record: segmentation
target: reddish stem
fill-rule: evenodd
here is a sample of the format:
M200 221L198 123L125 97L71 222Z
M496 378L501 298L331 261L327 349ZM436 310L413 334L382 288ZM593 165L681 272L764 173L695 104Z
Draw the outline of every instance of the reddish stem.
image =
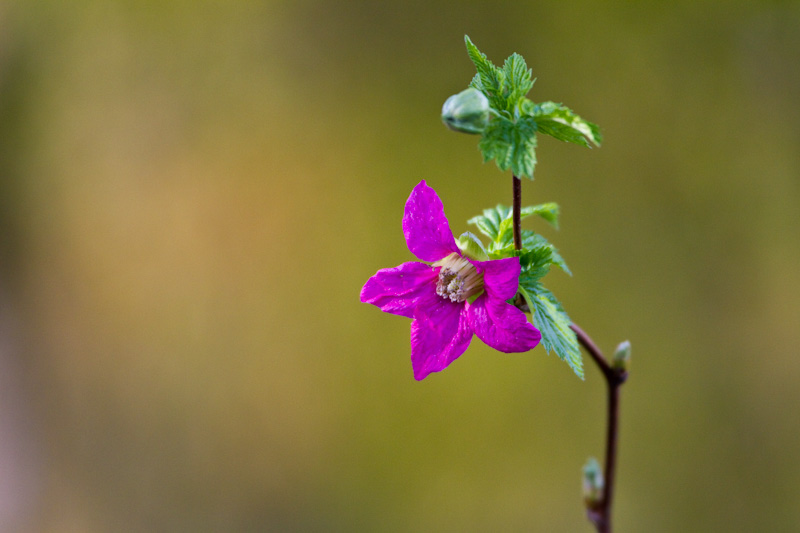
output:
M513 235L514 237L515 249L520 250L522 249L521 227L521 179L513 175L512 174L513 186Z
M606 449L604 473L605 482L601 499L593 506L587 510L587 517L595 526L599 533L612 533L611 516L614 489L619 421L619 388L627 378L627 372L613 368L604 357L599 349L589 336L575 324L571 324L571 328L576 334L578 340L600 369L606 381L608 394L608 418L606 440Z
M608 394L608 417L606 439L606 448L603 492L600 500L587 510L588 519L592 522L599 533L611 533L612 529L611 520L611 515L615 478L619 420L619 388L627 378L627 372L613 368L593 341L583 330L573 323L570 327L576 334L578 341L589 354L601 371L606 381ZM513 175L513 229L515 249L522 250L521 225L521 180ZM515 304L523 310L527 307L518 293Z

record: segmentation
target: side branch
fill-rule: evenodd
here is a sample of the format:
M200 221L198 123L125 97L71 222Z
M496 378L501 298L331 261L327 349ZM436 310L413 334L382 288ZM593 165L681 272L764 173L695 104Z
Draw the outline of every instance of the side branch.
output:
M624 368L616 368L617 362L612 366L589 336L575 324L570 324L571 328L576 334L578 340L600 369L606 381L608 390L608 420L606 442L606 450L604 474L605 480L600 498L589 502L587 506L587 515L599 533L611 533L611 515L618 434L619 406L619 387L626 381L627 373ZM513 187L513 230L515 249L522 250L521 225L521 180L516 176L512 175ZM527 307L522 297L518 292L514 304L524 311Z
M599 367L607 383L608 397L608 418L604 475L605 481L601 498L597 502L593 502L587 509L587 516L594 525L599 533L611 533L611 514L614 489L619 420L619 388L627 378L627 371L615 368L608 362L591 338L579 327L573 323L570 327L575 332L579 342Z
M575 332L579 342L589 354L598 366L606 378L607 380L611 375L616 373L605 358L600 350L589 336L578 325L574 323L570 325L571 329Z

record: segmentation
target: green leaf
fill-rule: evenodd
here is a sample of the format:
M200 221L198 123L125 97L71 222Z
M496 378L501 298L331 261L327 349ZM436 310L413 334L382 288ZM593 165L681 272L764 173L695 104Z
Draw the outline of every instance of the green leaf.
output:
M466 34L465 41L467 52L477 71L470 84L487 98L489 103L489 124L483 129L479 145L484 162L494 161L502 171L510 170L515 176L533 179L536 162L537 133L541 132L560 140L585 146L600 145L602 141L600 130L596 125L581 118L561 103L547 102L536 104L526 97L535 81L523 57L517 53L511 54L499 69L475 45ZM468 129L469 133L478 133L483 126L482 121L479 128ZM456 129L461 132L460 124L455 122Z
M486 55L481 52L472 42L469 37L465 34L465 41L467 52L477 71L477 75L472 81L471 86L483 92L487 97L492 105L496 109L505 109L505 102L502 93L502 88L504 84L505 73L488 60Z
M497 240L499 234L501 222L509 217L512 209L499 204L494 208L484 210L482 215L476 216L468 220L468 224L475 224L481 232L493 241Z
M532 112L538 131L562 141L569 142L589 147L591 142L598 146L602 143L602 136L598 126L581 118L570 109L559 103L545 102L531 107L526 104L524 107L528 112Z
M493 159L501 170L511 170L515 176L533 179L534 168L536 163L535 149L536 145L536 124L534 119L530 117L524 117L515 122L503 116L497 116L491 120L489 124L484 130L479 145L485 163Z
M482 137L479 143L479 148L482 153L484 162L496 160L498 167L505 171L510 167L512 145L514 141L514 123L510 120L504 117L495 117L490 122L488 126L484 129Z
M498 240L491 242L487 250L490 258L495 259L509 257L517 255L521 256L528 251L535 250L541 247L547 247L550 251L550 263L558 266L567 274L572 275L571 271L555 246L548 242L546 238L541 235L529 230L522 230L522 250L515 250L512 232L502 232L498 234Z
M514 140L512 147L511 163L510 167L513 174L518 177L525 177L533 180L534 169L536 162L535 150L537 143L536 135L537 127L535 120L529 117L525 117L518 120L515 125L514 136Z
M546 238L541 235L529 230L522 230L522 250L517 250L513 241L513 215L510 208L498 204L494 209L484 210L484 214L472 218L467 222L477 225L480 231L492 239L486 250L490 259L499 259L516 256L520 256L523 273L530 269L532 278L539 279L549 272L550 265L557 265L568 274L572 275L571 271L555 246L548 242ZM525 216L533 214L534 209L529 209Z
M562 257L556 248L554 246L552 257L552 263L558 266L566 273L571 276L573 275L571 271Z
M509 209L509 214L501 223L498 229L497 237L492 244L505 246L509 244L513 245L513 214Z
M523 57L519 53L514 53L507 58L504 64L503 69L507 94L506 97L506 109L512 111L519 103L520 99L524 97L530 90L533 86L532 72L528 67Z
M523 230L522 233L523 248L528 249L534 249L540 246L546 246L550 248L551 252L551 263L557 265L564 271L571 276L572 274L569 268L559 253L556 247L550 243L546 238L541 235L529 230Z
M480 74L476 73L472 80L468 86L468 87L472 87L482 91L483 93L483 83L482 85Z
M465 42L468 54L478 73L473 79L470 86L482 91L489 99L494 109L499 112L504 111L508 113L508 119L515 116L514 110L520 105L521 101L533 86L532 71L528 68L524 59L520 54L514 53L506 59L502 69L494 65L472 42L469 37L465 35Z
M560 141L569 142L587 147L592 147L581 132L556 120L544 118L536 121L540 132L555 138Z
M513 242L513 214L510 208L499 203L496 207L484 210L482 215L476 216L468 220L468 224L475 224L482 233L491 239L491 241L502 246ZM558 217L560 210L558 204L552 202L521 208L520 215L521 220L533 215L538 215L558 228ZM536 237L534 232L523 230L523 247L531 239L545 239L541 236Z
M487 252L479 238L470 232L465 232L458 238L457 243L460 250L469 258L481 261L486 261L490 259Z
M540 331L542 335L541 343L547 352L555 351L558 356L568 364L579 378L584 379L583 365L578 342L575 334L570 327L571 321L560 303L550 291L543 287L541 283L523 275L520 279L520 292L531 310L533 323Z
M532 282L540 279L548 273L553 260L554 247L548 243L544 242L539 245L524 251L520 256L520 263L523 274Z
M533 215L538 215L553 225L557 230L558 226L558 217L560 213L560 208L558 204L551 202L522 208L520 213L521 219Z

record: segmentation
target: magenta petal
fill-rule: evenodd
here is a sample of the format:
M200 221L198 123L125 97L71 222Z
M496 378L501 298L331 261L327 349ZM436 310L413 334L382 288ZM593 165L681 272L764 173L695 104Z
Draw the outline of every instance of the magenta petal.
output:
M472 264L476 265L483 274L485 290L491 298L505 301L515 296L518 290L519 280L521 269L518 256L503 259L486 261L469 260Z
M442 202L434 190L423 180L413 190L406 203L403 221L403 230L409 250L421 260L431 262L438 261L453 252L459 251L445 215Z
M484 294L468 307L468 314L471 328L478 337L486 344L500 351L507 353L514 353L527 351L532 349L541 341L541 333L527 319L525 314L516 307L501 300L491 298Z
M360 297L362 302L372 304L379 307L382 311L408 317L414 319L414 310L419 299L424 296L435 296L436 279L438 275L435 269L428 265L416 262L408 262L393 268L380 270L368 280L362 289Z
M424 308L419 308L414 320L411 325L411 357L415 380L422 380L431 373L443 370L467 350L472 337L472 333L464 304L453 303L437 297L438 301L431 299Z

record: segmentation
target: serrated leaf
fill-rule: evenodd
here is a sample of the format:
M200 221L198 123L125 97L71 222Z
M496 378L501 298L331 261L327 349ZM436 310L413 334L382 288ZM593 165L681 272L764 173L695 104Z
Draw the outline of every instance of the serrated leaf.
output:
M515 176L533 179L533 174L536 161L535 151L536 143L536 124L532 118L526 117L514 122L505 117L495 117L484 130L479 145L485 163L493 159L501 170L511 170Z
M532 180L536 161L535 149L537 144L536 134L537 128L535 121L529 117L520 118L515 124L514 133L514 141L512 145L512 158L510 167L514 175L518 177L525 177Z
M571 276L572 274L569 268L555 246L550 243L546 238L541 235L529 230L523 230L522 233L523 248L528 249L533 249L539 246L545 245L551 248L551 263L557 265L565 272Z
M553 246L545 242L538 246L533 247L524 251L520 256L520 264L522 272L529 280L535 281L541 279L549 272L550 266L553 262L552 257L554 250Z
M457 243L458 247L467 257L481 261L486 261L490 259L487 252L479 238L470 232L465 232L458 238Z
M554 264L560 268L566 273L571 276L572 274L568 266L554 245L541 235L529 230L522 230L522 250L516 251L513 240L513 236L510 232L498 233L498 240L491 242L487 249L490 258L495 259L521 255L529 251L537 249L541 247L547 247L550 251L550 264ZM548 272L544 271L542 276Z
M523 115L534 116L539 108L534 102L527 98L523 98L520 102L519 106L520 110Z
M583 365L578 342L575 334L570 327L571 321L561 305L554 295L540 283L527 276L520 276L520 292L531 310L533 323L540 331L542 335L541 343L547 352L555 351L558 356L568 364L579 378L584 379Z
M475 45L465 34L465 42L468 54L477 71L469 86L482 92L489 102L491 119L488 126L484 129L479 145L484 162L494 161L502 171L510 170L515 176L533 179L536 162L537 133L541 132L560 140L586 146L601 144L602 138L599 128L594 124L585 120L560 103L546 102L537 105L526 97L535 81L523 57L517 53L511 54L499 69Z
M473 79L471 86L481 90L487 97L492 105L496 109L505 109L505 102L502 94L502 90L504 83L505 73L491 62L472 42L469 37L465 35L465 41L467 52L477 71L477 77Z
M566 273L572 277L572 273L563 258L560 254L557 249L553 249L552 259L553 259L552 263L558 266Z
M540 132L563 142L569 142L587 147L591 147L583 133L575 129L571 126L562 123L554 119L542 118L536 121Z
M533 86L532 72L528 67L523 57L519 53L514 53L506 59L503 67L503 71L505 75L506 94L506 109L510 111L517 106L521 98L525 96Z
M550 265L557 265L568 274L572 275L571 271L555 246L550 243L545 237L530 230L521 230L522 250L516 250L513 238L513 215L510 208L498 204L495 208L484 210L484 214L472 218L467 222L477 225L480 231L488 236L491 240L486 250L490 259L499 259L517 256L521 257L521 266L524 272L530 270L530 276L538 280L549 272ZM526 216L536 214L533 209L528 209Z
M499 233L500 224L508 217L511 212L510 208L498 204L495 208L485 209L482 214L474 217L468 220L468 224L475 224L481 232L495 242Z
M506 244L510 243L513 244L513 215L510 209L507 217L500 223L497 236L494 242L497 244L501 243Z
M529 230L522 230L522 251L533 250L541 246L548 246L551 250L551 264L555 264L565 272L571 276L572 274L569 268L555 246L550 243L544 236ZM498 240L491 243L487 250L492 259L496 255L506 257L514 254L508 254L507 249L514 247L513 235L505 233L501 233Z
M567 107L559 103L549 102L544 102L533 107L533 117L540 132L566 142L570 142L588 147L590 141L599 147L602 142L602 136L598 126L583 119ZM527 105L525 109L531 109Z
M478 49L467 35L465 35L465 43L468 54L476 69L481 81L485 86L489 87L498 85L500 71L492 62L488 60L487 56Z
M514 139L514 123L504 117L495 117L484 130L481 140L479 142L479 148L482 153L484 162L495 160L499 168L506 170L510 167L512 146Z
M550 248L546 247L530 250L517 250L512 243L502 247L493 247L488 250L489 258L493 260L519 256L520 260L521 272L533 280L539 280L549 272L551 264L554 264L552 260Z
M558 217L560 213L560 208L558 204L551 202L522 208L520 213L521 219L533 215L538 215L553 225L557 230L558 226Z
M501 259L511 257L519 256L524 252L521 250L517 250L513 244L508 244L502 247L497 245L493 243L488 249L488 252L490 259Z
M500 249L509 244L513 244L513 213L510 207L499 204L493 208L484 210L482 214L468 220L468 224L475 224L482 233L491 239L490 248ZM540 216L557 227L559 211L559 205L551 202L522 208L519 215L521 220L534 215ZM545 238L529 230L522 230L523 248L531 249L541 242L548 243ZM568 271L565 264L561 267Z
M469 87L472 87L477 89L485 93L485 91L482 84L480 74L476 73L469 85Z

